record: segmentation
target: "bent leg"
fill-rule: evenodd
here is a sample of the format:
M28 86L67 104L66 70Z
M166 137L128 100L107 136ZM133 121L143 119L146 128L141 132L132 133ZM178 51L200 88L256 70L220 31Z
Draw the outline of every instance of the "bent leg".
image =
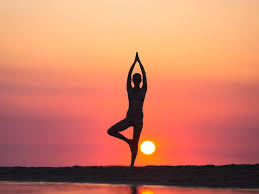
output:
M143 123L144 122L140 121L136 123L135 122L133 129L134 130L133 133L133 139L130 146L131 148L131 154L132 152L131 161L131 165L129 166L133 167L135 162L136 157L138 152L138 146L139 140L143 125Z
M119 133L120 132L126 129L131 126L132 126L130 122L126 119L125 119L123 120L122 120L111 127L107 132L108 134L112 136L120 139L128 143L129 145L129 139L126 138L126 137Z

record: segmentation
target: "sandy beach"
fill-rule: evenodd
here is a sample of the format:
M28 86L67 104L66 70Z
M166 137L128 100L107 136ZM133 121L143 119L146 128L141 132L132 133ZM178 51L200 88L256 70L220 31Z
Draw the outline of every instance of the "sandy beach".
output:
M40 182L38 181L47 182L78 182L97 183L124 184L147 185L191 186L218 187L250 188L259 188L259 164L251 165L236 165L232 165L214 166L215 165L193 166L154 166L136 167L132 168L120 166L97 166L85 167L81 166L65 167L0 167L0 181L13 181Z

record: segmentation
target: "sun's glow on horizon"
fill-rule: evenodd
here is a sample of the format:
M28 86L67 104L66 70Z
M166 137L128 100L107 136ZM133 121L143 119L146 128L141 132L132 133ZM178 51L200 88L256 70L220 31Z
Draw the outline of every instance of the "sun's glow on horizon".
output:
M140 148L142 153L149 155L153 153L154 153L154 152L156 148L155 144L151 141L144 141L141 145L141 146Z
M150 190L145 190L141 191L141 194L154 194L154 192Z

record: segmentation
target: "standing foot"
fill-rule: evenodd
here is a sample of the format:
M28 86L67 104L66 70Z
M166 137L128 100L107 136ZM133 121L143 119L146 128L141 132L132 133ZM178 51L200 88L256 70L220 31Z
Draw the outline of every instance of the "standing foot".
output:
M134 165L135 160L137 155L138 149L138 142L133 140L129 140L129 144L131 152L131 163L130 167L133 167Z

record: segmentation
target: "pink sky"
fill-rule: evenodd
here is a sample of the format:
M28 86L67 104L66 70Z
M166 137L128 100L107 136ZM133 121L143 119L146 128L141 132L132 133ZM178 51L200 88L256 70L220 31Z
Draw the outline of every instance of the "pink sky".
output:
M151 140L156 143L157 149L153 155L147 156L139 153L135 165L225 164L234 163L259 163L259 104L258 100L259 94L259 3L255 0L246 1L242 0L208 0L158 1L135 1L125 2L117 0L111 1L42 1L12 1L2 0L0 4L0 20L2 28L0 41L0 166L60 166L83 165L130 165L130 151L126 144L107 135L106 131L112 125L125 117L128 106L126 88L127 73L134 59L135 52L139 51L140 58L147 72L148 90L144 107L144 125L140 141ZM130 135L130 129L124 133Z

